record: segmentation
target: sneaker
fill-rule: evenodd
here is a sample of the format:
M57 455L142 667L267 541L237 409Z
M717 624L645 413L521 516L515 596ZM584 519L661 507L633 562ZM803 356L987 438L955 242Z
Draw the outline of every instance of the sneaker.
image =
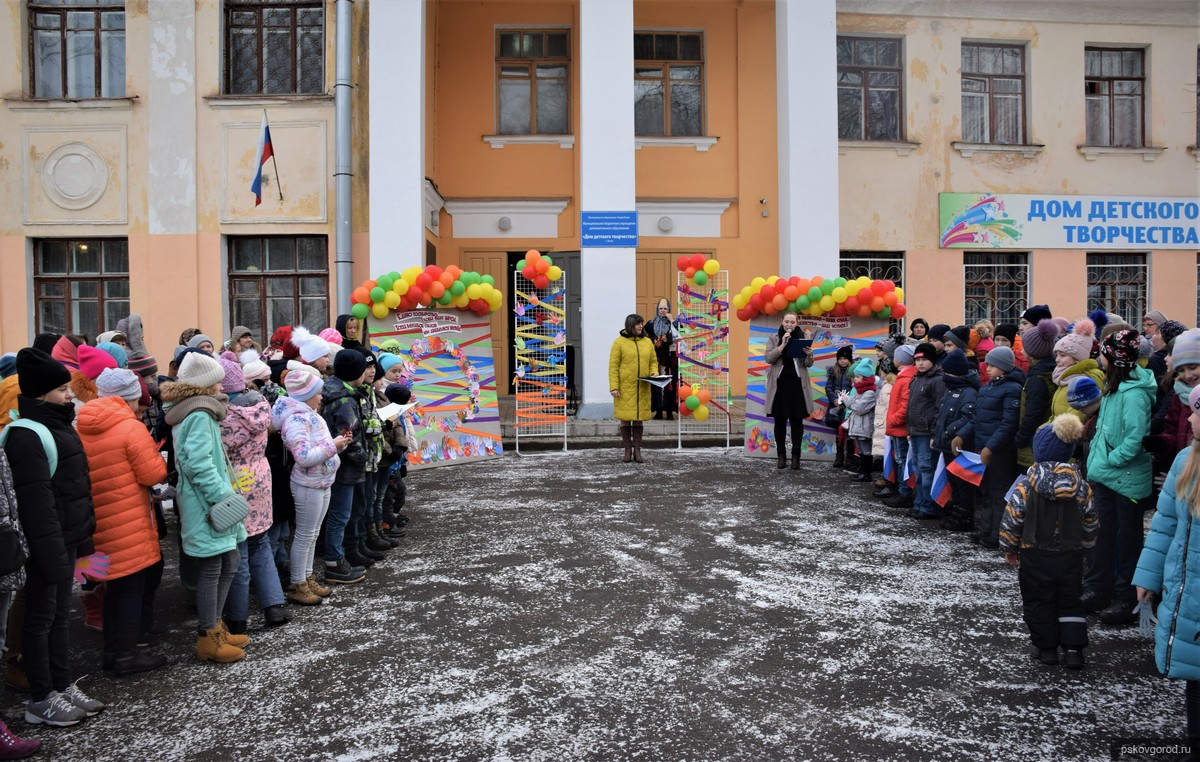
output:
M0 759L10 760L25 758L37 752L41 746L41 740L33 738L20 738L11 731L4 722L0 720Z
M319 582L314 574L310 574L305 581L310 592L321 598L329 597L332 593L332 589L323 585Z
M85 712L87 717L94 716L106 708L105 704L86 695L77 685L77 681L70 684L60 695L65 696L72 704Z
M27 703L24 717L26 722L33 724L45 724L60 727L69 727L77 724L88 716L84 710L78 707L65 696L52 690L44 700L37 702L31 701Z
M329 584L353 584L361 582L365 579L365 568L358 566L352 566L344 555L337 563L330 564L327 560L325 571L325 582Z
M1066 649L1064 652L1064 663L1067 668L1074 669L1083 669L1086 665L1086 661L1082 649Z

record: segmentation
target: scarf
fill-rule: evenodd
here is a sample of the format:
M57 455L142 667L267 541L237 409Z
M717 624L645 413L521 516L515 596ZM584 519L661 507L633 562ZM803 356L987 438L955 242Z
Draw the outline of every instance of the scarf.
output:
M860 378L854 381L854 388L857 394L863 394L868 391L876 391L876 377L873 376L865 378Z
M669 343L673 342L672 324L669 319L661 316L656 316L651 322L650 326L653 334L657 337L662 337L665 343Z
M190 414L198 410L206 412L219 422L227 416L227 398L223 395L197 395L185 398L171 405L165 410L164 419L168 425L175 426L182 422Z
M1189 396L1193 387L1188 386L1182 379L1176 379L1174 386L1174 390L1186 411L1189 407Z

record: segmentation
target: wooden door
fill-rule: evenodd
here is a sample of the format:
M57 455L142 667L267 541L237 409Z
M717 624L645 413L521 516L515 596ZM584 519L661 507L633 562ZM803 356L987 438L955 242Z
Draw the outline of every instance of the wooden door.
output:
M675 295L677 286L676 276L675 255L667 252L645 252L637 251L636 256L637 286L636 293L636 310L648 322L655 316L657 303L660 298L666 298L672 306L671 312L674 314ZM624 316L620 316L618 323L623 324Z

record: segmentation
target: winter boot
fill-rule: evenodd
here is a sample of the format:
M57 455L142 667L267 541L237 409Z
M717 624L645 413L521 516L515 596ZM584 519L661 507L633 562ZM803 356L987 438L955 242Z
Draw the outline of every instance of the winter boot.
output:
M220 663L230 663L243 659L245 654L242 649L232 645L226 640L223 628L219 626L197 636L196 651L197 658L201 661L214 661Z
M393 549L393 545L389 541L382 538L379 534L376 525L370 525L367 529L367 538L365 545L370 551L383 552Z
M659 411L655 411L653 418L653 420L661 420L663 419L662 412L660 409Z
M308 587L308 590L320 598L324 598L329 597L332 593L332 589L327 586L323 585L319 582L315 575L309 575L305 581Z
M631 424L628 422L621 422L620 427L621 437L624 448L623 462L627 463L632 461L631 432Z
M846 442L840 440L835 443L835 459L833 463L833 468L840 468L844 467L845 457Z
M791 459L791 470L799 470L800 464L801 454L799 448L794 446L793 449Z
M669 421L673 421L675 419L673 411L669 410L666 411L665 419Z
M872 474L873 458L870 454L860 455L860 471L854 476L853 481L861 483L870 483L872 480L871 472Z
M391 537L386 534L386 525L381 521L375 523L375 529L376 533L380 539L389 544L390 548L397 548L400 544L398 539Z
M0 759L7 760L23 759L32 755L40 749L42 743L40 739L30 738L20 738L11 731L4 722L0 720Z
M369 557L364 555L360 552L361 546L358 548L347 548L344 558L353 566L366 569L373 566L376 561L375 557ZM325 579L329 579L328 572Z
M247 634L247 621L231 621L227 623L220 620L218 622L218 628L222 631L225 641L236 648L245 649L250 643L250 639Z
M82 596L84 605L84 625L86 629L98 632L103 632L103 616L104 586L100 584L90 592L84 592Z
M28 680L20 660L15 657L8 657L6 668L5 682L9 687L21 693L28 693L30 689Z
M785 469L787 466L787 459L786 444L780 444L777 451L777 456L778 460L777 465L777 469Z
M644 462L641 452L641 448L643 431L643 426L640 421L632 424L633 460L639 464Z
M322 599L312 591L307 581L290 584L285 594L286 600L292 603L300 605L319 605Z
M357 550L359 554L377 561L385 560L386 556L385 552L374 550L369 547L365 541L359 543Z
M156 670L166 665L167 661L166 657L141 650L118 652L112 663L111 670L117 678L144 672Z

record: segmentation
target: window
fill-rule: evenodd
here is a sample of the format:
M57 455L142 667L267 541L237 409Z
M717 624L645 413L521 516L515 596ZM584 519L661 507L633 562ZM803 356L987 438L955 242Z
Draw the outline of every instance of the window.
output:
M963 140L970 143L1016 145L1025 144L1025 50L1023 45L1008 45L964 43L961 51Z
M892 141L902 140L902 118L903 71L900 39L849 37L837 36L837 79L839 138L846 140Z
M34 285L37 331L81 335L91 338L102 332L115 329L118 321L130 314L128 248L126 239L90 239L86 240L42 240L36 242L34 256Z
M497 89L497 122L499 134L569 134L569 38L566 30L526 31L503 30L498 32L496 69Z
M1143 49L1112 49L1087 47L1085 51L1085 96L1087 144L1093 146L1128 147L1144 147L1144 108L1145 86Z
M1087 253L1087 312L1098 309L1123 316L1129 322L1136 325L1147 308L1147 256L1143 254L1109 254Z
M679 136L698 136L704 134L704 71L703 38L700 32L681 33L671 32L635 32L634 37L635 79L635 134L642 136L664 135Z
M997 325L1005 323L1017 324L1028 303L1029 273L1029 255L1025 253L1008 254L986 253L964 253L964 278L965 294L964 317L966 325L972 326L980 320L986 319Z
M226 93L238 95L269 94L318 94L324 92L324 11L322 2L288 0L226 0Z
M330 325L328 287L327 240L320 236L294 237L238 237L229 239L230 263L230 325L245 325L257 337L268 336L277 326L301 324L315 333Z
M34 0L29 3L31 66L31 93L34 98L117 98L125 96L125 16L123 3L109 0Z
M890 280L903 289L904 252L872 251L840 251L840 276L849 280L864 276L874 280Z

